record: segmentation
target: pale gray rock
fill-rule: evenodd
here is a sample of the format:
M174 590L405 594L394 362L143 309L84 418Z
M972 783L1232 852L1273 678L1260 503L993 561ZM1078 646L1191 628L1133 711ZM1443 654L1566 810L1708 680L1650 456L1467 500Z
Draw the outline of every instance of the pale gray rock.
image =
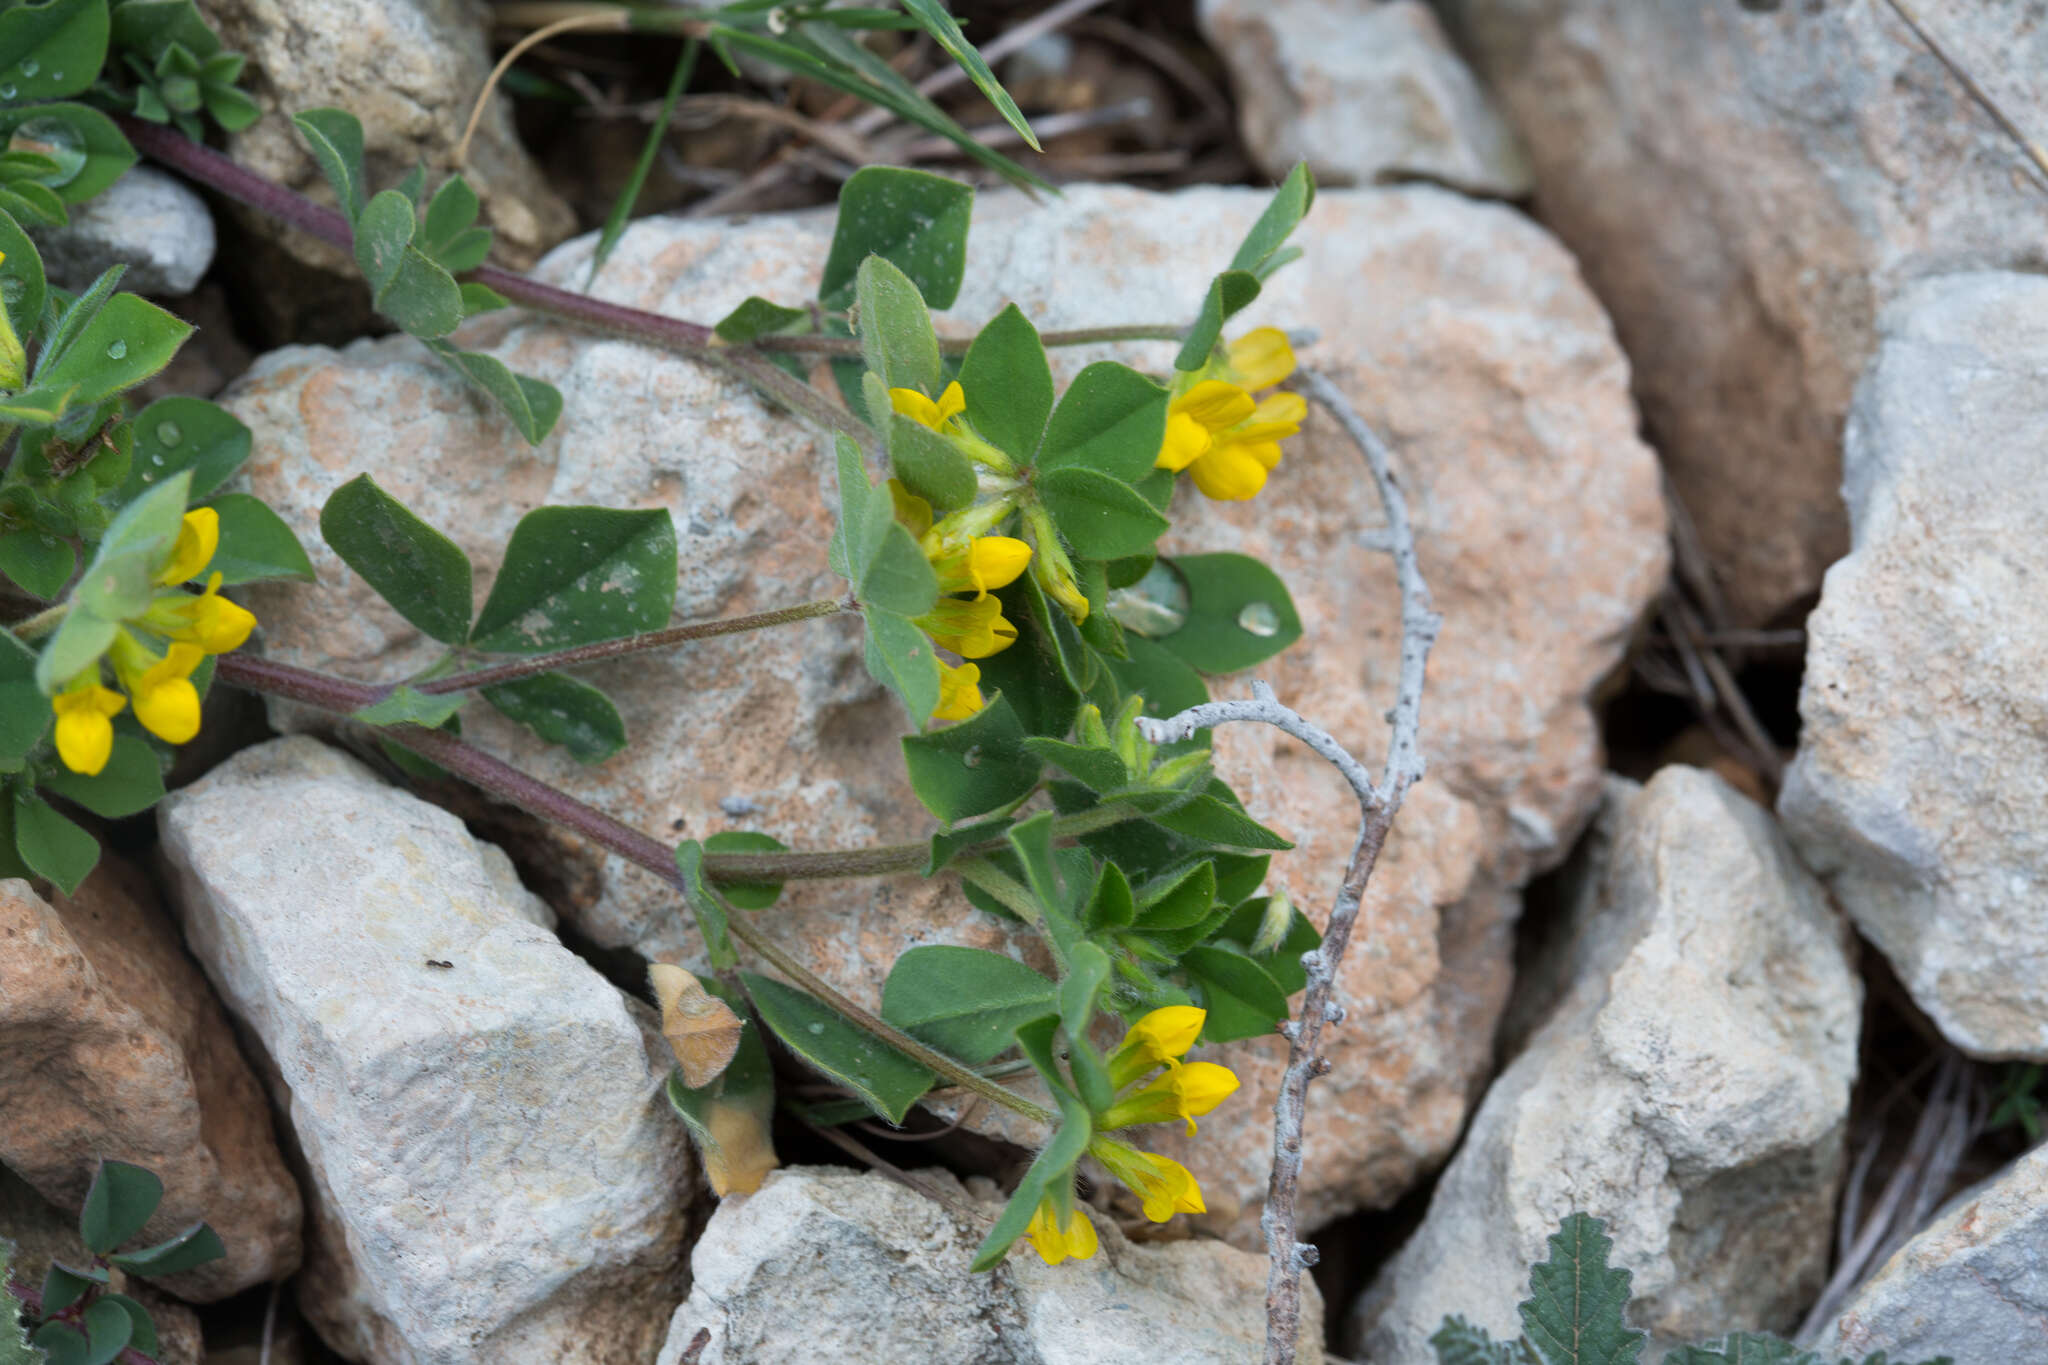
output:
M2048 265L2041 178L2019 150L1885 3L1743 5L1736 0L1440 0L1453 34L1505 107L1536 164L1536 212L1572 249L1614 320L1630 359L1648 424L1740 621L1756 623L1805 606L1849 541L1839 497L1842 428L1854 387L1876 343L1876 317L1904 283L1929 274L1988 267L2038 271ZM2040 3L1916 0L1912 7L1939 42L2035 137L2048 125L2048 26Z
M1499 1336L1514 1337L1530 1264L1545 1259L1545 1238L1574 1210L1602 1218L1615 1242L1610 1261L1633 1272L1631 1321L1653 1334L1646 1356L1732 1328L1788 1328L1823 1281L1857 1044L1861 991L1847 952L1846 932L1765 812L1701 769L1666 767L1621 809L1608 865L1584 887L1590 901L1565 916L1579 930L1573 983L1560 1004L1486 1095L1417 1232L1358 1305L1351 1327L1374 1365L1436 1365L1427 1339L1449 1312L1465 1315Z
M1307 354L1389 436L1421 522L1421 554L1447 625L1432 657L1427 727L1431 769L1397 822L1341 985L1356 1022L1330 1035L1335 1072L1317 1090L1303 1215L1314 1226L1359 1205L1389 1203L1448 1152L1491 1057L1492 1029L1508 984L1515 887L1564 853L1600 788L1600 748L1587 699L1663 579L1666 545L1655 459L1637 439L1622 357L1566 254L1520 214L1429 186L1326 192L1296 237L1307 256L1274 276L1239 326L1317 327L1323 339ZM670 508L679 534L681 618L734 615L843 593L826 563L833 473L822 443L726 377L657 350L508 313L477 319L462 339L561 386L565 410L553 435L533 448L409 338L264 356L224 401L257 435L247 482L301 532L322 583L253 594L273 656L365 679L396 679L431 662L437 651L319 543L318 510L335 488L365 470L470 554L484 592L517 518L543 503ZM925 837L934 827L903 780L900 709L865 676L856 621L844 617L718 639L587 670L619 703L633 747L608 763L587 767L475 706L464 733L496 754L661 839L757 828L798 847L835 848ZM1382 752L1398 657L1398 602L1376 536L1384 524L1357 451L1317 413L1253 503L1180 502L1170 549L1258 555L1290 585L1306 638L1259 670L1283 698L1363 755ZM1041 329L1186 316L1267 200L1251 190L1207 188L1170 195L1077 185L1043 208L1002 193L979 197L966 289L940 327L966 333L1013 299ZM665 220L634 225L596 283L599 296L681 317L716 318L751 294L796 301L814 295L831 219L812 215L729 224ZM788 950L852 997L873 1003L895 953L917 941L1012 946L1003 924L965 910L951 879L791 885L772 919ZM1272 729L1239 725L1216 734L1217 765L1254 811L1299 844L1271 874L1309 914L1324 915L1355 836L1355 801L1334 770ZM563 916L593 942L692 962L698 941L668 883L580 843L523 835L522 863L552 863ZM1270 1111L1285 1048L1273 1037L1219 1051L1245 1086L1194 1138L1160 1138L1201 1179L1214 1227L1251 1246L1270 1168ZM1058 355L1063 375L1107 353L1163 372L1173 348L1158 343ZM546 279L581 282L593 242L586 237L549 258ZM317 721L276 707L281 729Z
M1475 194L1511 198L1527 195L1534 186L1528 156L1484 90L1448 42L1432 9L1420 0L1202 0L1197 15L1204 34L1230 68L1243 141L1264 174L1277 179L1305 159L1320 184L1332 186L1423 179Z
M2048 917L2042 912L2048 879L2048 771L2036 739L2048 730L2048 621L2039 609L2048 560L2040 529L2048 515L2038 434L2048 417L2048 279L1985 271L1924 281L1907 290L1884 317L1882 345L1858 391L1847 432L1845 489L1855 548L1828 573L1820 605L1809 619L1800 747L1779 803L1789 834L1869 939L1885 953L1915 1001L1957 1046L1979 1057L2048 1058Z
M1108 1219L1095 1215L1101 1245L1092 1259L1047 1266L1023 1243L993 1272L975 1275L967 1268L999 1205L992 1197L977 1200L944 1170L914 1176L947 1198L945 1206L880 1174L796 1167L772 1173L757 1194L724 1199L692 1253L692 1294L676 1311L657 1365L676 1365L701 1331L710 1332L698 1365L823 1365L845 1361L919 1361L960 1365L1247 1365L1264 1360L1266 1260L1212 1239L1132 1244ZM1297 1358L1301 1365L1322 1365L1322 1301L1312 1281L1307 1281Z
M1947 1354L1959 1365L2035 1359L2041 1354L2048 1313L2048 1261L2041 1252L2048 1243L2048 1146L2038 1146L2003 1171L1957 1197L1857 1290L1846 1309L1812 1346L1829 1357L1885 1351L1896 1361L1917 1361Z
M482 1359L644 1363L677 1299L690 1163L682 1130L660 1093L671 1063L624 997L503 894L490 862L456 817L381 782L362 764L303 736L249 749L160 804L160 824L189 942L223 997L266 1052L276 1101L287 1114L310 1175L307 1265L297 1281L305 1315L344 1356L381 1365L424 1365Z
M213 262L216 245L215 225L205 202L179 179L149 166L137 165L86 204L70 206L68 226L30 228L50 281L73 291L83 291L109 266L128 265L120 287L144 295L179 296L191 292Z

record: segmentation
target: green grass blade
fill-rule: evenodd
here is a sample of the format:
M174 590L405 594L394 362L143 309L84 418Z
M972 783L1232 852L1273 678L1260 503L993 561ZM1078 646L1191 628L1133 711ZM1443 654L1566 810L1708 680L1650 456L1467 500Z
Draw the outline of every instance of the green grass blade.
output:
M658 116L650 128L633 171L610 210L594 253L586 290L592 284L625 230L672 120L680 95L691 79L701 46L700 40L693 37L687 40L672 75Z

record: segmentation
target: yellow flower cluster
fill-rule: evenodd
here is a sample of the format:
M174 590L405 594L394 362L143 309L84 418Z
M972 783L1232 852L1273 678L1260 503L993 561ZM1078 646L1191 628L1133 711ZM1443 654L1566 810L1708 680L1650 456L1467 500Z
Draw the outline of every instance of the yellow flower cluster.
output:
M1155 466L1173 471L1187 470L1202 493L1214 500L1241 501L1256 496L1281 458L1280 440L1297 433L1306 415L1306 402L1299 394L1280 392L1255 400L1253 393L1280 384L1297 366L1287 335L1275 328L1260 328L1228 343L1223 360L1213 359L1202 369L1177 376L1164 438Z
M941 695L931 719L955 721L971 717L984 706L976 660L1001 652L1017 640L1017 627L1004 616L992 590L1012 584L1032 562L1033 546L1010 536L987 534L1010 515L1012 505L1005 499L978 503L935 522L930 504L892 479L889 485L898 521L910 529L937 575L941 598L917 623L936 644L963 660L956 664L941 663ZM958 420L966 405L961 386L953 381L935 401L917 390L898 388L889 390L893 410L956 442L986 465L1008 459L965 430Z
M213 572L199 594L182 590L210 565L219 544L219 517L210 507L185 512L176 541L154 579L160 591L141 615L116 630L104 656L122 691L104 686L99 659L73 676L52 696L57 751L66 768L85 775L99 774L110 758L114 735L111 720L132 702L137 720L152 733L171 744L184 744L196 735L200 722L200 701L191 676L207 656L229 652L243 645L257 622L252 613L218 594L223 575ZM163 645L162 653L151 647L151 639Z
M1213 1063L1181 1061L1201 1033L1207 1012L1193 1006L1171 1006L1152 1011L1135 1023L1107 1062L1111 1083L1120 1093L1113 1103L1095 1116L1097 1130L1111 1131L1140 1124L1185 1120L1189 1133L1196 1132L1195 1118L1212 1111L1239 1088L1238 1078L1227 1068ZM1141 1150L1115 1138L1097 1135L1087 1149L1106 1170L1138 1196L1148 1220L1164 1223L1177 1213L1206 1213L1199 1185L1187 1167L1170 1158ZM1066 1198L1044 1197L1025 1233L1042 1259L1053 1265L1069 1257L1085 1259L1095 1253L1097 1238L1085 1215L1071 1207L1071 1191L1060 1191ZM1163 1067L1150 1081L1144 1078Z

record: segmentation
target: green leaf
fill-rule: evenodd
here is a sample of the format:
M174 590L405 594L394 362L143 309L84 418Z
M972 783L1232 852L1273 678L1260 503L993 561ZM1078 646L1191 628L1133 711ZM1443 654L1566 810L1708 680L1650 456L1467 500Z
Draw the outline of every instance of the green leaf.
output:
M966 506L977 496L978 482L974 466L965 453L943 436L917 422L892 412L886 418L891 472L911 492L931 503L938 516Z
M1198 924L1210 914L1216 899L1216 877L1213 865L1205 861L1145 886L1141 891L1133 923L1140 931L1151 932L1185 929Z
M1027 884L1040 909L1045 933L1061 956L1069 955L1082 934L1077 913L1095 881L1092 858L1083 850L1053 850L1053 812L1042 811L1012 827L1006 838L1019 860Z
M593 282L627 227L634 207L666 139L680 95L691 79L701 48L701 40L693 36L686 40L672 73L657 117L649 127L633 170L610 208L594 251L586 288Z
M410 334L428 340L444 338L461 323L465 311L460 289L449 271L411 244L416 228L414 205L397 190L385 190L373 198L358 221L355 239L355 258L372 286L374 308Z
M51 696L84 669L94 664L112 644L118 629L117 625L75 604L38 656L36 680L39 691L46 697Z
M862 261L856 279L857 332L860 338L864 363L890 387L914 389L936 398L942 377L940 353L927 306L912 279L885 258L877 255Z
M1211 699L1201 675L1157 641L1127 633L1124 641L1128 657L1122 660L1108 660L1104 663L1125 695L1139 694L1145 699L1144 714L1163 719ZM1207 742L1205 731L1182 743L1189 747L1203 747Z
M371 199L355 222L353 250L357 264L375 292L381 292L397 276L405 250L412 244L418 227L415 205L407 195L396 189L386 189Z
M458 284L465 318L486 312L500 310L512 306L507 298L489 287L472 281L465 281Z
M1824 1357L1768 1333L1731 1333L1722 1338L1696 1345L1682 1346L1664 1356L1663 1365L1834 1365Z
M427 348L491 399L511 420L529 444L537 444L547 436L560 416L563 401L558 389L543 381L515 372L491 355L464 351L443 340L423 340Z
M564 746L575 759L588 765L602 762L623 750L628 740L623 720L607 695L593 685L565 674L546 673L478 689L487 702L509 718L529 728L543 740Z
M696 840L683 840L677 844L674 855L685 895L692 908L700 934L704 940L708 960L715 970L722 970L736 965L737 957L731 941L726 904L706 880L703 871L704 846Z
M1287 997L1264 969L1243 953L1211 945L1199 945L1187 949L1181 960L1191 982L1200 990L1207 1015L1202 1036L1212 1043L1269 1035L1288 1014Z
M1157 639L1157 643L1202 673L1219 674L1251 667L1283 651L1301 636L1302 626L1290 595L1280 578L1258 560L1235 554L1211 554L1177 557L1171 561L1188 589L1188 615L1183 627Z
M19 4L0 14L0 67L8 76L0 97L7 104L46 101L81 92L91 87L106 59L110 30L107 0L50 0L43 4Z
M142 1355L155 1356L158 1346L157 1335L152 1321L146 1309L134 1299L119 1293L106 1293L96 1302L118 1306L128 1317L131 1331L126 1346ZM5 1365L4 1357L0 1357L0 1365Z
M1050 1142L1040 1151L976 1253L969 1269L978 1274L999 1265L1013 1244L1023 1236L1042 1199L1064 1182L1071 1186L1074 1169L1094 1136L1093 1119L1085 1104L1063 1085L1056 1083L1050 1087L1061 1114L1061 1123ZM1017 1029L1019 1040L1036 1061L1049 1058L1054 1022L1050 1019L1031 1022Z
M438 261L446 248L469 230L478 216L480 205L477 195L461 175L457 174L444 181L429 202L421 228L421 246L424 251Z
M714 333L722 340L734 345L748 344L762 336L809 331L812 315L805 309L784 307L759 296L750 296L713 326Z
M1244 948L1253 960L1268 972L1286 995L1291 996L1307 987L1307 973L1300 963L1301 955L1320 946L1321 934L1298 908L1292 910L1278 943L1268 952L1253 952L1272 901L1265 896L1241 903L1215 930L1212 937L1218 941L1229 940Z
M219 516L219 544L208 571L221 573L224 585L232 586L257 581L284 578L315 582L314 569L291 527L258 497L243 493L228 493L216 497L210 504Z
M873 166L856 171L841 188L834 236L819 286L819 299L828 309L843 310L854 301L857 270L868 256L877 255L894 265L913 282L927 306L943 309L953 306L965 272L966 244L973 200L972 187L934 174L897 167Z
M36 654L8 631L0 631L0 770L17 766L41 741L53 721L52 708L35 683ZM0 841L10 848L12 841Z
M1572 1213L1549 1238L1550 1258L1530 1270L1530 1297L1518 1307L1526 1336L1547 1365L1630 1365L1638 1359L1646 1334L1628 1328L1624 1321L1631 1277L1627 1269L1610 1269L1606 1259L1612 1245L1601 1222L1583 1213Z
M940 678L935 649L919 627L908 618L871 606L864 613L866 627L864 657L870 674L898 695L915 724L922 726L939 704Z
M1117 755L1106 749L1092 748L1035 735L1023 741L1026 749L1075 777L1092 791L1104 793L1120 790L1132 784L1132 774Z
M1043 470L1075 466L1095 471L1125 483L1135 482L1153 469L1163 441L1168 405L1168 390L1138 372L1115 362L1097 362L1082 370L1053 410L1036 463Z
M725 831L710 835L702 843L707 853L757 853L786 851L788 846L772 836L756 831ZM783 882L720 881L720 892L731 906L751 911L769 908L778 900L783 890Z
M0 190L0 210L21 221L37 225L61 227L68 225L68 217L61 199L46 187L27 181L17 181Z
M208 1224L201 1222L190 1226L166 1241L136 1252L115 1254L107 1257L113 1264L133 1274L153 1278L178 1274L225 1257L225 1248L218 1235Z
M904 0L905 8L961 67L1007 122L1034 151L1043 151L1038 140L1012 98L999 82L977 49L967 40L958 23L938 0Z
M0 781L0 879L13 878L27 879L35 874L19 856L17 843L14 807L5 781Z
M15 790L13 809L16 852L31 871L55 884L67 896L73 894L98 861L100 849L96 838L29 791Z
M69 541L33 529L0 532L0 572L34 597L54 601L69 581L76 566L76 554Z
M945 945L925 945L908 948L898 957L885 982L880 1013L884 1020L932 1047L971 1066L982 1066L1015 1045L1014 1030L1022 1023L1057 1013L1055 986L1037 971L1004 955L983 949Z
M248 459L252 443L251 430L224 409L203 399L173 395L153 401L134 419L135 449L130 469L116 500L126 504L152 485L182 471L191 471L190 498L202 500L226 482Z
M150 808L165 794L161 766L156 752L147 742L126 734L117 734L107 764L99 773L90 776L60 768L41 781L41 786L78 804L97 815L107 818L122 818ZM94 1246L95 1252L108 1249ZM114 1240L123 1240L132 1232Z
M19 338L26 339L40 329L46 298L47 286L40 254L32 240L12 218L0 213L0 253L4 253L4 263L0 263L0 300L4 300L7 315Z
M113 47L141 53L152 65L162 60L173 43L186 49L191 55L203 60L216 56L222 43L190 0L118 0L113 7L111 33Z
M1201 843L1251 850L1292 848L1292 843L1252 819L1238 807L1212 794L1201 794L1185 799L1165 793L1125 798L1142 807L1150 806L1148 818L1167 829Z
M463 644L469 633L472 594L472 567L459 547L414 515L364 473L335 491L322 508L320 523L323 538L339 557L408 621L433 638L449 644Z
M833 570L852 581L856 581L870 551L870 507L875 501L860 447L843 433L835 436L835 469L838 500L838 522L828 544L828 563Z
M1047 357L1037 330L1013 302L984 327L971 344L961 364L960 376L968 419L981 436L1022 464L1034 460L1054 401L1054 385Z
M1225 322L1257 298L1262 289L1258 278L1245 270L1229 270L1214 277L1195 321L1191 326L1175 359L1175 369L1182 371L1198 371L1209 361L1218 342Z
M858 1027L815 998L782 982L754 973L741 973L742 980L763 1022L806 1064L846 1086L892 1124L900 1125L911 1106L932 1086L934 1073Z
M0 133L10 149L48 156L59 164L57 172L37 177L36 182L17 181L10 187L20 193L31 185L51 192L63 204L82 204L105 190L137 163L137 154L111 118L99 110L77 103L54 103L0 110ZM22 10L17 8L0 15L0 21Z
M1514 1343L1496 1342L1484 1329L1457 1316L1448 1316L1429 1342L1435 1348L1439 1365L1519 1365Z
M1110 559L1146 552L1172 523L1132 488L1110 476L1085 467L1064 467L1040 473L1036 488L1062 534L1082 559Z
M514 529L494 585L475 623L471 644L492 652L533 653L640 634L668 625L677 585L677 551L672 519L666 509L620 510L592 507L543 507L525 515Z
M1313 178L1305 162L1300 162L1292 169L1242 243L1230 264L1230 270L1258 272L1279 249L1312 205L1315 189Z
M166 479L122 509L106 527L94 556L74 592L74 616L79 607L107 621L118 621L141 614L154 598L158 587L155 578L175 544L187 506L189 475L181 473Z
M47 291L50 308L61 309L55 325L41 327L44 337L42 351L36 362L35 374L38 378L62 355L69 349L78 334L110 298L127 269L126 264L116 264L104 270L87 290L66 302L67 297L61 289Z
M107 1284L110 1278L106 1270L95 1267L76 1268L53 1260L47 1269L42 1288L43 1309L46 1314L59 1313L77 1302L94 1287Z
M400 684L387 696L352 713L351 718L361 723L376 726L414 724L436 729L445 723L464 705L465 697L460 693L438 694L423 693L405 684Z
M80 1214L79 1233L87 1248L97 1255L105 1255L138 1234L162 1201L163 1182L148 1169L122 1162L102 1160L89 1189Z
M59 1322L45 1322L35 1330L32 1339L33 1346L45 1354L48 1365L88 1365L89 1350L85 1336L75 1328Z
M342 211L352 222L362 214L365 200L363 169L364 137L361 124L353 115L336 108L317 108L296 114L292 121L306 139L317 163L336 193Z
M1012 806L1035 789L1044 764L1027 747L1025 730L1012 707L999 694L988 699L982 709L966 719L930 733L903 737L902 745L910 783L919 800L939 819L951 823Z
M869 532L872 543L855 586L856 596L864 605L905 617L914 617L929 611L938 599L938 582L934 571L917 542L905 527L892 519L882 520L884 513L878 505L871 505L869 527L880 532L878 537ZM881 500L887 502L887 493L880 494Z
M114 295L81 329L56 361L38 366L38 387L50 389L74 388L73 401L80 404L96 403L152 377L165 368L194 327L136 295L124 293Z

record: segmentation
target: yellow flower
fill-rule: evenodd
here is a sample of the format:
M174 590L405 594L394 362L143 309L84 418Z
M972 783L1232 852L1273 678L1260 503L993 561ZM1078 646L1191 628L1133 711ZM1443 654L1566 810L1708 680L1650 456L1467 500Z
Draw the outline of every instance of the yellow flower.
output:
M184 515L177 538L169 559L159 573L156 581L161 585L181 584L194 578L211 562L219 543L219 517L215 509L202 507L189 510Z
M1279 393L1255 401L1253 392L1279 383L1295 370L1295 360L1284 332L1262 327L1228 344L1225 359L1205 367L1199 380L1173 400L1155 467L1176 471L1189 470L1198 488L1211 499L1237 501L1255 497L1282 456L1279 441L1298 432L1306 413L1306 401L1296 394Z
M171 744L183 744L195 736L200 726L200 701L189 675L204 661L205 653L198 645L181 641L171 643L165 656L157 657L124 630L117 635L109 655L119 681L132 699L137 719L152 733Z
M1061 1211L1050 1194L1040 1200L1026 1233L1035 1249L1047 1265L1057 1265L1067 1258L1088 1259L1094 1255L1098 1247L1097 1233L1086 1215L1070 1207Z
M979 689L979 669L974 663L963 663L957 666L940 663L940 700L930 719L952 721L964 720L977 713L984 706L984 699Z
M955 381L948 384L936 402L917 390L899 387L888 390L893 411L940 433L951 421L965 410L964 393L960 384Z
M1032 547L1025 541L1011 537L984 535L943 551L931 560L942 593L974 592L977 599L987 596L990 590L1011 584L1024 572L1032 557Z
M1167 1222L1176 1212L1205 1213L1206 1209L1198 1184L1186 1167L1170 1158L1142 1151L1113 1139L1097 1138L1090 1142L1090 1151L1112 1175L1140 1197L1146 1218L1156 1223Z
M168 594L156 600L140 620L146 627L169 638L197 644L207 654L219 654L233 651L245 643L257 622L253 614L234 602L218 595L223 576L216 571L210 576L203 594Z
M889 478L886 485L891 495L894 518L908 528L914 537L924 537L930 530L933 523L932 507L927 500L911 492L900 480Z
M1121 1090L1146 1073L1162 1065L1176 1065L1198 1038L1206 1019L1206 1011L1194 1006L1167 1006L1150 1012L1131 1026L1108 1063L1112 1086Z
M1140 1089L1116 1101L1099 1115L1100 1127L1111 1129L1183 1119L1190 1135L1198 1131L1194 1119L1213 1110L1239 1088L1239 1080L1227 1067L1207 1062L1174 1065Z
M96 663L51 700L56 719L55 740L59 756L67 768L87 776L98 775L110 757L114 735L110 720L126 706L126 698L98 683Z
M931 611L917 619L917 623L939 645L966 659L978 659L1001 652L1017 640L1017 627L1001 614L1001 602L992 595L973 600L948 597L940 598Z

